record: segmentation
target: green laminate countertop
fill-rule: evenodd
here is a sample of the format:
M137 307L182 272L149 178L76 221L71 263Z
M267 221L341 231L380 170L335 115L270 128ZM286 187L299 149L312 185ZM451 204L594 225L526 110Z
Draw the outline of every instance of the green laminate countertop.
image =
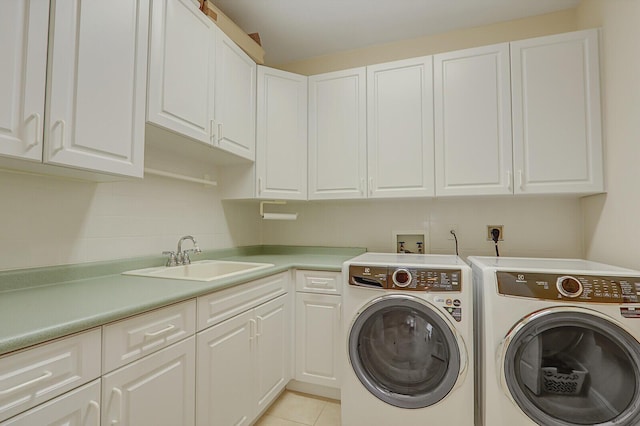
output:
M366 251L358 248L344 248L265 246L252 247L206 252L191 260L218 259L252 262L272 263L273 267L207 282L120 275L124 271L162 265L163 258L150 258L111 262L9 271L0 271L0 355L121 319L160 307L175 303L291 269L302 269L340 271L343 262Z

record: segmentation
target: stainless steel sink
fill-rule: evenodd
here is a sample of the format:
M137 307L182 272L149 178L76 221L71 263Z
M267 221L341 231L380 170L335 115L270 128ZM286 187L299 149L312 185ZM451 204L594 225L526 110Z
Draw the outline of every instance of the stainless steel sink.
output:
M200 281L211 281L244 273L251 272L274 266L273 264L216 260L201 260L186 265L172 266L164 266L128 271L121 273L124 275L131 275L160 278Z

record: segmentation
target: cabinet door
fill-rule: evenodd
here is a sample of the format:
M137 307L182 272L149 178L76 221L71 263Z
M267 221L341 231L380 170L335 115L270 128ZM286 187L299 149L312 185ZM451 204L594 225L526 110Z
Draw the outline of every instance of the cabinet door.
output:
M93 426L100 425L100 379L97 380L63 395L47 403L40 405L5 422L0 423L1 426L57 426L61 425L72 426Z
M289 369L289 349L291 345L291 324L289 320L289 295L283 295L256 308L255 311L257 352L256 352L257 374L256 378L257 399L257 409L259 413L268 406L279 394L288 382L290 378Z
M272 198L298 200L307 199L307 77L262 66L258 66L257 98L257 137L256 156L257 194L258 198Z
M491 195L512 193L512 154L509 43L494 45L447 53L434 56L435 153L436 195Z
M367 91L368 155L369 197L377 198L427 196L434 196L434 175L433 170L434 160L432 56L393 62L367 67Z
M147 120L152 123L202 142L212 144L214 111L215 55L216 39L215 24L197 8L191 0L159 0L152 2L149 56L149 79Z
M149 7L149 0L120 0L104 2L69 0L53 2L51 13L52 34L49 41L51 54L48 70L44 159L47 163L81 168L121 175L142 177L143 167Z
M304 382L338 388L340 384L339 370L340 366L340 354L342 349L341 330L341 296L304 293L296 293L296 337L295 341L296 363L296 380Z
M117 424L126 426L145 425L169 426L194 424L195 376L195 337L191 337L183 341L132 363L103 377L102 382L102 424L107 425Z
M0 3L0 98L0 155L42 161L42 148L47 49L49 0L33 0L31 1L4 1Z
M218 29L217 34L215 92L215 112L217 127L216 145L220 148L244 158L251 160L255 159L256 76L257 67L254 61L233 42L228 36Z
M198 365L196 400L196 422L199 426L222 425L248 425L256 414L254 378L255 364L255 322L252 309L244 313L231 318L202 332L197 335L197 347Z
M308 137L309 149L309 199L329 199L362 198L366 197L366 79L365 68L357 68L309 77L309 133Z
M514 193L593 193L603 191L602 144L599 80L598 37L597 29L524 40L511 44L514 163L516 181Z

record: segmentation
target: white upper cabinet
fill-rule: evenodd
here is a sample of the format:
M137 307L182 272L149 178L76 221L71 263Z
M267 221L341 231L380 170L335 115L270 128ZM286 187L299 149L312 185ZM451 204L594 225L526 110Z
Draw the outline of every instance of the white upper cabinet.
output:
M434 196L434 186L433 157L434 153L433 114L433 83L432 56L381 64L367 67L368 179L369 198L413 197Z
M257 96L257 137L256 158L257 194L258 198L271 198L295 200L305 200L307 196L307 77L258 65Z
M47 50L47 33L49 13L49 0L34 0L30 1L3 1L0 6L0 154L13 157L41 161L42 155L44 108Z
M217 132L214 144L227 151L250 160L255 160L255 145L256 137L255 133L256 113L256 63L225 34L221 30L217 30L215 93L215 112Z
M309 199L325 199L362 198L366 197L366 151L367 147L366 130L366 76L365 67L317 75L309 77L309 190Z
M518 41L511 44L514 161L515 183L515 193L594 193L603 191L602 148L598 46L598 30L589 30Z
M509 43L493 45L434 55L435 163L437 196L458 195L488 195L512 193L512 154Z
M213 144L214 132L214 95L216 31L214 23L196 7L191 0L157 0L152 3L151 20L151 32L149 52L149 84L147 118L149 122L204 143Z
M141 177L143 173L145 106L146 93L149 5L149 0L121 0L104 2L69 0L53 2L51 12L51 33L49 41L49 56L45 114L44 161L48 163L121 175Z

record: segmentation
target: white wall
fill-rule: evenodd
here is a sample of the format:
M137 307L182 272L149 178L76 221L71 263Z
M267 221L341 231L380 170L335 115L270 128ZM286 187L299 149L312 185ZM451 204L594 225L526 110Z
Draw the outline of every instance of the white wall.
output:
M493 24L453 31L445 33L405 40L327 55L307 59L275 66L281 69L305 75L310 75L368 65L462 49L565 32L577 30L576 15L576 9L568 9L562 11Z
M115 259L159 254L164 250L175 250L179 237L186 234L195 235L202 249L226 248L235 246L259 244L259 227L257 210L238 203L230 213L219 199L218 189L164 178L152 177L134 181L109 183L93 183L30 175L0 172L0 270Z
M640 37L640 0L584 0L578 9L578 18L582 27L602 26L601 60L602 66L605 166L607 194L584 198L582 204L584 217L585 255L588 259L640 269L640 57L639 43Z
M484 197L478 198L391 200L370 200L299 202L292 202L276 210L300 213L297 221L262 221L263 244L276 244L336 246L365 247L371 251L394 252L393 232L425 230L427 234L427 252L445 254L455 253L454 241L448 239L449 225L457 225L460 254L465 257L471 255L491 255L495 254L493 242L486 240L486 225L504 225L505 241L500 243L501 256L561 257L582 257L582 224L580 218L580 200L573 198L548 198Z

